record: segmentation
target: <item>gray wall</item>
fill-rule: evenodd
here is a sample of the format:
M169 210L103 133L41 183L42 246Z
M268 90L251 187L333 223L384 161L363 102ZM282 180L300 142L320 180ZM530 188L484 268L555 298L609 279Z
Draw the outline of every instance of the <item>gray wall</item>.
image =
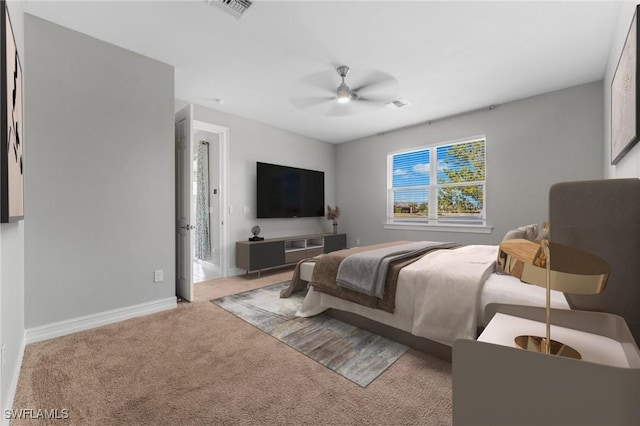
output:
M640 177L640 143L636 145L633 149L614 166L611 166L611 84L620 56L636 7L636 2L627 2L622 3L619 17L610 52L610 56L606 68L605 77L603 81L604 95L604 145L603 147L604 159L603 165L604 169L604 176L608 178L636 178Z
M4 347L4 354L0 371L0 401L2 410L11 407L13 396L19 373L21 352L24 344L24 235L24 225L29 217L29 211L25 210L25 220L20 222L0 225L0 347ZM25 77L26 68L25 63L23 2L7 2L20 58L22 63L23 77ZM25 146L29 143L28 124L28 117L24 121ZM23 84L24 94L29 93L26 80ZM28 161L25 154L26 165ZM27 186L24 191L29 191Z
M229 244L223 249L228 250L231 273L240 273L244 271L235 271L235 242L252 236L251 227L258 224L262 231L260 235L266 238L325 232L331 232L331 224L324 218L266 219L256 219L256 161L264 162L323 171L325 172L325 204L335 204L335 145L314 139L231 114L195 105L194 112L194 119L229 128L229 185L228 202L233 211L229 216ZM248 207L248 212L244 214L244 207Z
M26 14L25 23L27 85L26 112L29 122L28 141L26 145L26 210L29 216L25 228L25 323L28 328L175 296L174 129L173 119L174 77L173 67ZM157 269L164 269L164 282L153 284L153 272Z
M350 247L359 237L361 245L394 240L421 240L454 241L467 244L497 244L509 229L531 223L542 223L548 216L548 191L551 184L561 181L602 178L603 104L602 82L598 81L580 86L500 105L493 110L486 109L421 125L338 145L337 150L337 202L343 213L340 224L347 233ZM459 139L486 134L487 170L487 223L494 227L493 234L481 234L392 230L383 230L382 225L386 220L386 206L387 154L392 151Z

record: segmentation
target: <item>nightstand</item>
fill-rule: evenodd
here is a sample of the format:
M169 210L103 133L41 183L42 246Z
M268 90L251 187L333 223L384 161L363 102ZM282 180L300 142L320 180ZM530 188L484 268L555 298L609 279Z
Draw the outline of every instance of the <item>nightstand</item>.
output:
M551 337L573 347L581 353L583 359L579 360L527 351L514 347L513 339L519 335L528 334L544 336L545 322L545 308L495 304L489 304L484 315L491 320L477 340L457 340L453 347L453 422L454 426L473 425L640 425L640 352L625 322L621 317L605 313L553 309L551 315Z

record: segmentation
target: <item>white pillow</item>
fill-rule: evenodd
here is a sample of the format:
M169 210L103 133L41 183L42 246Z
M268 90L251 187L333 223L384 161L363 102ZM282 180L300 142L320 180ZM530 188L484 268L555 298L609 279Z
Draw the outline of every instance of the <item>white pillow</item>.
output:
M524 239L533 241L537 238L538 232L538 224L529 224L531 225L522 226L518 228L510 230L504 236L502 241L513 239Z

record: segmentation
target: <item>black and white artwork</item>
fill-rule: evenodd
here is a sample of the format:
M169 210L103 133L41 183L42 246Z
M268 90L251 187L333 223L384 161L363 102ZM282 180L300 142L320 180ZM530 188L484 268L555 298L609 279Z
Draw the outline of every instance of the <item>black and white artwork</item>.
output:
M24 166L23 115L22 72L18 53L6 1L2 1L2 40L1 45L2 71L1 85L2 99L2 130L0 164L0 222L4 223L18 221L24 218Z

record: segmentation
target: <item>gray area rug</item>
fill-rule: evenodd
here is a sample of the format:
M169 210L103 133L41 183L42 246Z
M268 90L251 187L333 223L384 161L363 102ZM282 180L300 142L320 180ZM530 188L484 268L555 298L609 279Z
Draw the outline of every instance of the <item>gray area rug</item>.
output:
M409 348L403 345L321 314L310 318L295 317L295 313L301 305L305 295L305 291L300 291L285 299L279 297L280 291L287 287L290 282L284 282L210 301L314 360L364 388L403 355Z

